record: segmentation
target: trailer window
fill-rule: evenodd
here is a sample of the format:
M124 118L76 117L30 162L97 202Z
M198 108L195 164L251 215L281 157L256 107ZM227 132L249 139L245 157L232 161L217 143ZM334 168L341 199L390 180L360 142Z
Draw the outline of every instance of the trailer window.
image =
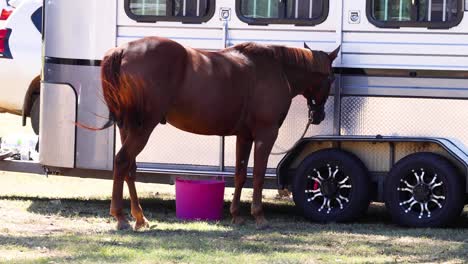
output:
M308 25L314 25L322 23L328 17L329 0L236 0L236 8L237 14L241 20L249 24L285 24Z
M379 27L417 27L440 28L449 28L458 25L462 19L463 11L463 0L367 0L367 11L369 20L375 25Z
M125 0L125 10L128 16L133 19L140 22L172 21L177 21L191 23L200 23L208 21L214 15L214 6L215 0Z

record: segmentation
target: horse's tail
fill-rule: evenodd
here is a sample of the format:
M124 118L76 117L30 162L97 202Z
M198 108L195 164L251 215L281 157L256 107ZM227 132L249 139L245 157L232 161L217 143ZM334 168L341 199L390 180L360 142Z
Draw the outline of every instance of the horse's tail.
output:
M106 129L112 126L116 123L119 125L124 123L129 126L140 126L144 111L144 94L142 93L143 81L129 74L121 74L121 65L123 54L123 49L114 49L107 54L102 61L101 66L101 79L104 99L109 111L109 117L107 122L101 128L90 127L80 123L76 123L77 126L87 129L97 131Z
M110 54L104 57L101 64L101 79L104 99L108 107L109 111L109 121L104 125L102 129L112 126L116 122L121 119L122 113L122 104L119 91L120 81L120 69L122 58L122 50L114 49Z
M104 125L103 129L113 125L115 123L120 124L124 123L130 126L138 126L141 122L142 114L143 116L144 100L142 91L143 81L130 74L122 74L121 69L121 65L123 54L123 49L115 49L103 59L101 66L101 76L104 99L108 107L110 115L109 118L109 122Z
M114 125L117 122L116 115L120 116L120 103L118 89L119 91L120 77L120 68L122 57L122 51L113 50L110 55L105 56L101 63L101 76L104 99L109 109L109 114L108 121L101 127L91 127L87 125L78 122L74 123L79 127L90 130L97 131L103 130L108 128Z

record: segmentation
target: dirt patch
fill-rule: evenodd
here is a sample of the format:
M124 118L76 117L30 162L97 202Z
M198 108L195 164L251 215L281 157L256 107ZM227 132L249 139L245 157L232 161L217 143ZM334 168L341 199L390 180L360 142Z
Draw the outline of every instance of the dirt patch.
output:
M62 206L61 204L54 204L58 200L46 201L22 201L0 200L0 219L2 219L2 232L13 235L30 236L40 236L67 233L91 233L107 231L112 229L110 222L111 219L104 219L92 218L94 219L75 217L64 217L57 214L47 215L35 213L29 211L34 203L41 203L43 206L60 211Z
M39 258L62 258L68 256L62 252L53 251L44 247L43 248L37 247L36 250L29 250L9 249L11 250L0 249L0 259L8 262L13 261L32 261Z

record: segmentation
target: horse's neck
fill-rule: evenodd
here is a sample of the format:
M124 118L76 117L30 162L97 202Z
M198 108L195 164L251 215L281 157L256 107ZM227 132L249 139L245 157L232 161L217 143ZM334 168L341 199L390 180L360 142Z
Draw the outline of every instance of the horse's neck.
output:
M304 82L303 78L300 76L304 73L302 73L296 69L292 68L285 68L285 74L289 84L292 97L294 97L298 95L303 93L306 87L306 85Z
M302 93L306 90L315 76L330 74L330 64L328 54L318 51L313 51L306 49L296 48L292 48L281 46L274 46L275 55L282 65L286 76L291 87L291 92L293 97Z
M302 94L307 85L306 83L306 76L310 74L313 67L313 58L312 54L309 50L297 48L292 48L281 46L274 46L273 48L275 52L276 58L279 60L283 67L286 78L287 78L291 88L291 92L293 97L299 94Z

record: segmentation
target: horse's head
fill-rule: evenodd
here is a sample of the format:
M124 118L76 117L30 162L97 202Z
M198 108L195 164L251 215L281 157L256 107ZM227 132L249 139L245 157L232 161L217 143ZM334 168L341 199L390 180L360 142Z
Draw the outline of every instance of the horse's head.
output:
M328 61L322 61L322 63L326 63L325 67L329 68L328 69L328 73L317 73L313 75L313 77L305 90L304 89L303 95L307 100L308 105L309 109L309 121L313 124L318 125L324 120L325 116L325 105L329 95L331 87L335 79L333 70L332 65L338 54L340 47L339 47L328 55ZM311 50L308 46L304 42L304 47Z

